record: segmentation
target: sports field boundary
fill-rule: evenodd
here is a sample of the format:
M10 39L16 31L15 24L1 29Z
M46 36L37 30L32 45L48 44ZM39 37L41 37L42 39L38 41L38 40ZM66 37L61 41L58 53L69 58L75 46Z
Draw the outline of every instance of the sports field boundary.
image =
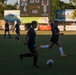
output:
M37 35L50 35L51 33L51 31L40 31L38 30L36 31ZM65 34L63 35L76 35L76 31L62 31L60 32ZM23 35L27 33L27 30L23 31L20 31L20 34L24 34ZM3 34L4 34L4 30L0 30L0 35ZM17 34L14 32L10 31L10 34Z

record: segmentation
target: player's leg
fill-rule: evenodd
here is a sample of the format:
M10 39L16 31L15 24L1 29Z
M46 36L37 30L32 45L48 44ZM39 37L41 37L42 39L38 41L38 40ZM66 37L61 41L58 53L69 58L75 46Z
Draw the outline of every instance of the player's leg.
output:
M35 47L32 51L33 57L33 69L34 67L38 68L37 62L38 58L38 52Z
M66 55L64 53L62 46L60 41L57 41L56 44L58 46L60 54L61 54L61 57L65 57Z
M9 29L8 31L8 35L10 39L11 38Z
M52 48L54 44L53 42L50 42L49 45L39 45L41 46L37 49L39 50L43 48L47 48L45 49L50 48Z
M4 38L6 38L6 32L8 31L4 30Z
M52 48L54 44L55 43L51 42L49 44L49 48Z
M18 37L20 37L20 31L18 31Z
M34 45L32 46L28 45L28 47L31 53L20 54L20 58L22 62L23 57L33 57L33 67L39 68L38 67L37 63L38 57L38 51L37 51L35 46Z
M18 42L20 42L20 34L19 30L17 34L18 38Z
M15 37L17 40L17 42L20 42L19 36L20 38L20 32L18 31L16 31L17 36Z
M4 33L4 38L6 38L6 33Z
M27 44L28 47L30 51L30 53L28 53L20 54L20 58L22 62L23 57L33 57L32 49L33 51L33 48L29 45L31 44Z
M32 57L34 56L30 53L26 53L24 54L20 54L20 56L21 62L23 59L23 57Z
M15 31L16 35L14 39L17 40L17 31Z

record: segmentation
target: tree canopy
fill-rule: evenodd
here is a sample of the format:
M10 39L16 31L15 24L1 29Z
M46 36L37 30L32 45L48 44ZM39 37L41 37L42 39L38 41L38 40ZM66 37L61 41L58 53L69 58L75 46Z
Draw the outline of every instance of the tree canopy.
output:
M55 19L56 10L60 10L71 9L75 9L76 7L73 3L76 3L76 0L70 0L70 3L64 3L63 1L59 0L52 0L52 14L51 18L54 19ZM1 6L0 11L0 19L3 19L4 17L4 10L16 10L21 8L18 7L17 9L18 3L19 2L15 2L12 6L11 4L7 4L7 0L0 0L0 8ZM6 2L6 3L5 4L5 2Z
M75 9L76 8L73 4L69 3L64 3L63 1L57 0L52 0L52 19L55 19L55 16L56 10L60 10L71 9ZM75 0L75 1L76 1L76 0Z
M71 3L76 6L76 0L69 0L70 2Z
M73 16L72 16L74 20L76 17L76 8L73 13Z
M0 19L4 19L4 10L17 10L16 6L16 2L14 5L8 4L6 4L7 2L6 3L4 2L8 0L0 0Z

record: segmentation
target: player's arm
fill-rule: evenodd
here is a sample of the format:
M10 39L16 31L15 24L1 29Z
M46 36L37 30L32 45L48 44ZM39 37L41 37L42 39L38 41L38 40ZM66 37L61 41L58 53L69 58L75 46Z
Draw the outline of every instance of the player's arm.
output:
M25 40L27 45L28 42L29 36L29 35L27 32Z
M26 36L24 45L26 45L28 43L29 35L27 32Z
M16 24L13 28L12 32L14 32L16 27Z
M8 29L6 26L5 29Z
M64 33L55 33L55 35L64 35Z
M59 35L64 35L64 33L59 33Z

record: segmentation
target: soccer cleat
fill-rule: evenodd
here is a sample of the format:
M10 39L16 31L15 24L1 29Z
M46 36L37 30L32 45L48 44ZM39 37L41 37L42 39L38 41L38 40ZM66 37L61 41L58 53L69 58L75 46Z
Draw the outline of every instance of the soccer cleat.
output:
M22 61L23 56L24 55L20 54L20 60Z
M33 68L39 68L38 65L33 65Z
M63 58L67 56L68 55L63 54L62 56L61 54L61 58Z

